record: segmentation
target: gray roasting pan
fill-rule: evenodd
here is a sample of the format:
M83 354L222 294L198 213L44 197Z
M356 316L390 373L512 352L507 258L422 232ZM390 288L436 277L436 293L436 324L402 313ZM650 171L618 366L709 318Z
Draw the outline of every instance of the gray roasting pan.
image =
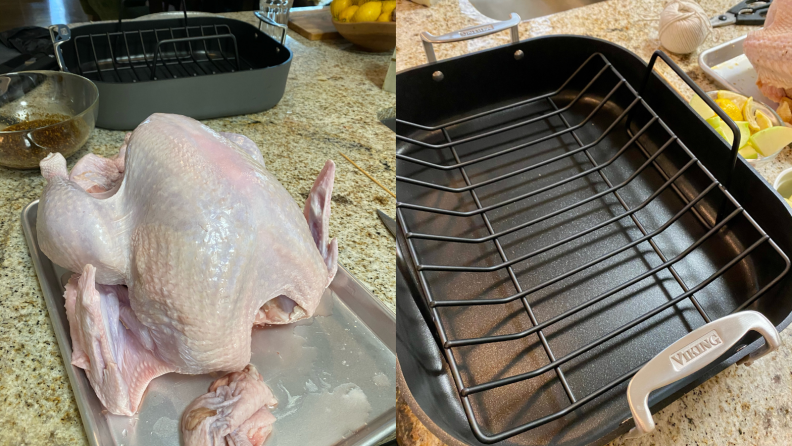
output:
M203 119L260 112L275 106L283 96L293 53L284 45L246 22L215 16L191 16L185 19L166 15L162 18L121 22L103 22L79 26L72 29L65 25L54 25L50 28L60 69L84 76L96 84L100 95L98 127L119 130L131 130L152 113L173 113Z
M325 294L315 317L302 323L253 330L252 360L280 402L273 412L277 419L273 433L266 442L266 446L374 446L395 432L395 315L339 265L338 273ZM194 376L167 374L153 380L146 393L139 413L132 417L110 415L101 405L82 370L71 365L71 344L63 297L64 285L72 273L51 262L39 249L36 233L37 199L22 211L22 226L89 443L93 446L171 446L180 444L178 422L185 407L195 398L206 391L214 377L207 375Z

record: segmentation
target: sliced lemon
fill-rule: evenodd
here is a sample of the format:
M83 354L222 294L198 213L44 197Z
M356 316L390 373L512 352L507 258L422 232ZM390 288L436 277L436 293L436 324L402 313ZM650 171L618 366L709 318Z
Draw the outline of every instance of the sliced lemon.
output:
M723 99L719 98L714 101L733 121L743 121L743 116L741 111L739 107L732 101L728 99Z
M757 123L761 130L772 127L773 124L770 118L764 113L760 110L756 110L755 118Z
M741 110L744 106L746 101L747 101L747 97L737 93L731 91L725 90L719 90L717 93L717 99L727 99L733 101Z
M753 103L753 98L749 97L744 105L743 110L743 114L744 120L748 122L751 132L757 132L761 130L757 122L755 115Z

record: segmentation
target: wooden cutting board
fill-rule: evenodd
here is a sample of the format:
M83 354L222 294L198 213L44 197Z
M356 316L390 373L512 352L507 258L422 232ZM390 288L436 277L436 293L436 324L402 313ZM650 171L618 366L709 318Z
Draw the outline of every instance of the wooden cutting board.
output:
M329 6L318 9L294 10L290 12L288 27L309 40L324 40L341 39L342 37L336 30L333 24Z

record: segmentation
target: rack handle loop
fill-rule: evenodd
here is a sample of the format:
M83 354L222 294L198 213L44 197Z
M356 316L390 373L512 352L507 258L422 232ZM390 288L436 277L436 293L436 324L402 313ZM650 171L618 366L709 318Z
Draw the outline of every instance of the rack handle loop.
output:
M726 178L723 184L726 189L730 191L731 181L736 165L740 143L740 130L731 118L690 78L667 54L660 50L656 50L653 54L649 62L646 74L638 92L641 97L647 86L655 64L658 57L664 60L669 67L718 115L728 126L734 135L732 143L732 151L727 173Z

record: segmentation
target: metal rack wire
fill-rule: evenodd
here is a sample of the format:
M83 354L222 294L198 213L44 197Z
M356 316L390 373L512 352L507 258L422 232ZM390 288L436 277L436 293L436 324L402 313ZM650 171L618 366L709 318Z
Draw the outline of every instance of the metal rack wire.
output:
M78 36L74 40L74 48L79 74L95 81L119 83L181 78L232 72L247 69L254 69L252 65L239 56L236 38L227 25L203 25L197 26L174 27L127 31L111 32Z
M484 443L494 443L535 428L569 414L631 378L641 367L636 367L595 391L583 396L576 395L560 367L685 300L690 301L705 323L713 319L694 296L762 246L769 245L785 266L781 272L754 292L731 312L740 311L751 305L786 274L791 266L788 258L729 193L674 134L636 91L601 53L592 55L554 91L435 126L428 126L397 120L401 126L428 132L441 132L445 142L435 144L397 134L397 139L418 150L448 151L453 159L452 164L440 164L397 152L397 159L437 172L459 171L464 182L463 187L452 187L397 174L398 182L451 194L469 194L475 204L475 210L459 211L401 201L397 203L397 217L420 288L469 422L476 437ZM683 292L662 304L561 357L556 357L542 331L664 270L670 274ZM554 371L570 403L563 409L501 432L485 433L474 412L469 396L533 378ZM527 297L644 243L649 244L662 263L542 322L536 316ZM643 235L638 238L602 255L528 288L522 286L514 269L515 265L570 243L628 217ZM453 348L512 341L536 334L550 362L533 370L472 385L464 381ZM579 209L586 204L607 196L615 198L623 210L620 214L533 251L511 257L507 256L500 238ZM528 329L513 333L457 339L450 339L440 307L484 308L518 301L533 325ZM738 217L746 220L758 233L757 239L698 284L690 287L674 267L692 252L712 239ZM555 189L591 175L596 175L607 185L606 189L559 209L496 231L487 213ZM505 270L517 293L498 298L483 296L471 299L438 299L433 295L434 287L426 273L432 271L454 274L469 274L493 272ZM583 154L591 167L554 183L490 204L484 204L477 190L578 155ZM527 150L564 135L572 136L579 148L474 184L466 168L513 152ZM501 262L490 266L447 265L421 263L415 240L478 245L491 243ZM565 129L463 162L456 147L474 141L484 142L490 138L553 117L562 120ZM410 231L405 212L448 216L458 218L482 218L488 235L473 238ZM553 111L454 140L450 135L449 128L522 106L545 102ZM653 239L686 216L693 215L707 231L681 252L669 259ZM626 90L633 98L627 107L591 143L584 143L577 131L588 125L616 94L624 94ZM685 206L654 230L649 231L639 219L638 214L664 193L674 193ZM616 76L615 85L578 124L571 124L563 113L573 108L606 73ZM650 169L661 176L663 183L638 205L630 207L620 192L637 177ZM606 169L630 148L637 148L646 160L624 180L615 185L606 174ZM625 131L630 139L606 161L598 163L591 152L607 137L617 131ZM694 170L703 172L709 182L695 196L689 197L679 189L675 181ZM560 107L554 99L585 71L593 69L596 73L566 105ZM712 196L731 206L713 222L708 222L696 207ZM658 161L671 146L681 150L687 160L672 174L667 173ZM652 152L641 143L641 138L659 125L669 137ZM650 116L641 128L631 129L630 120L639 111ZM651 73L654 57L648 69L647 78Z

